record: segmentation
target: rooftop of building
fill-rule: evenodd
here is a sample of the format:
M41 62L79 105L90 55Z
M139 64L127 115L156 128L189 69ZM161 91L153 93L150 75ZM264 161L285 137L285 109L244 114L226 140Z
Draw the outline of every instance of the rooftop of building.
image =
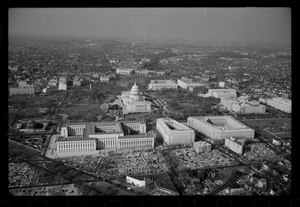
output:
M204 145L210 145L210 143L203 141L199 141L195 142L192 144L201 146Z
M251 129L245 125L232 117L233 116L199 116L197 117L190 117L188 118L193 118L208 124L216 128L225 130L228 129Z
M126 135L118 138L120 139L124 139L137 138L152 138L153 136L152 135L144 134L136 134L132 135Z
M165 126L169 128L170 130L177 131L182 131L193 130L183 124L180 123L173 119L167 118L159 118L161 119L157 119L157 121L159 120L163 122Z
M91 141L96 139L94 138L90 138L79 136L71 136L66 138L64 137L59 137L57 140L57 142L61 142L76 141Z

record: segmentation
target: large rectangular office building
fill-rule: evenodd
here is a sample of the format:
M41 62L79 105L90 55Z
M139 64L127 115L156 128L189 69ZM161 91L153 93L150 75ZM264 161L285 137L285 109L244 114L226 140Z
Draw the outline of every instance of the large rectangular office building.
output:
M187 121L187 125L201 133L209 137L214 141L223 140L226 138L231 137L244 138L253 139L255 131L237 120L230 116L200 116L198 117L189 117Z
M125 121L123 122L100 122L78 123L73 123L67 124L61 127L61 138L63 142L68 142L68 144L64 144L66 149L58 151L58 156L63 156L69 153L72 148L72 155L77 152L81 155L81 152L87 152L87 154L90 154L91 148L87 148L85 144L89 144L88 147L92 147L94 149L93 143L95 142L97 150L105 150L128 149L150 149L154 148L154 136L150 135L146 133L146 125L144 121ZM76 147L73 147L75 143Z
M267 104L275 108L287 113L291 113L291 101L290 99L280 98L279 97L277 98L269 99L267 100Z
M193 144L195 139L195 134L193 129L191 129L175 120L168 118L161 118L156 120L156 128L161 134L164 140L165 144L169 146L169 145L186 144Z
M177 85L174 81L170 80L151 80L151 81L148 86L149 91L150 90L154 90L169 89L177 89Z

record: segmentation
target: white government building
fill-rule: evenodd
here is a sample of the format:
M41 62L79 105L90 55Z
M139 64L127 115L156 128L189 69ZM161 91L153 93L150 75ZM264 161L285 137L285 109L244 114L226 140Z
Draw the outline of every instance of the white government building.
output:
M247 138L250 139L254 138L254 135L255 131L237 120L230 116L201 116L197 117L189 117L187 121L188 126L209 137L214 141L218 141L223 140L227 137Z
M19 87L13 88L9 88L10 95L30 95L35 93L35 90L33 85L28 85L26 81L21 81L18 83Z
M209 89L206 95L206 97L212 97L224 99L235 98L237 97L236 90L237 89Z
M261 114L265 113L266 107L265 105L261 105L258 101L248 101L248 98L246 97L238 97L240 98L221 99L221 101L220 103L228 110L233 112L242 114L257 113L261 113Z
M275 108L285 112L287 113L291 113L291 100L289 99L277 97L278 98L267 99L267 105L269 105Z
M59 85L58 90L67 90L67 82L66 78L62 76L63 77L60 77L59 81Z
M182 78L177 80L177 85L184 89L188 89L190 87L197 87L204 86L204 84L200 82L195 82L191 79L186 78Z
M117 74L124 75L129 75L133 73L134 71L134 69L132 68L117 68L116 71Z
M149 91L150 90L154 90L169 89L177 89L177 85L174 81L170 80L151 80L148 86Z
M61 127L61 135L57 142L57 150L58 156L73 156L87 154L96 154L98 150L106 150L129 149L150 149L154 148L154 136L150 135L146 133L146 126L145 122L133 121L124 121L122 122L105 122L71 123L65 125Z
M164 143L169 146L169 145L186 144L193 144L195 139L195 134L194 130L180 123L175 120L168 118L161 118L156 120L156 128L160 133L164 139Z
M141 95L141 94L138 87L135 82L135 84L132 86L131 91L126 91L122 92L121 99L123 111L123 114L136 113L140 113L151 112L151 102L147 101L145 101L145 97Z

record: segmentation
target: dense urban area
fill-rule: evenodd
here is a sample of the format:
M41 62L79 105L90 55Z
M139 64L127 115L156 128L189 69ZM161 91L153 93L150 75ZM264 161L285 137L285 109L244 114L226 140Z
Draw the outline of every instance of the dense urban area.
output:
M109 39L43 38L15 37L9 38L8 87L9 98L8 135L9 142L8 187L10 195L52 196L61 195L258 195L291 195L291 49L287 48L238 45L200 45L137 42Z

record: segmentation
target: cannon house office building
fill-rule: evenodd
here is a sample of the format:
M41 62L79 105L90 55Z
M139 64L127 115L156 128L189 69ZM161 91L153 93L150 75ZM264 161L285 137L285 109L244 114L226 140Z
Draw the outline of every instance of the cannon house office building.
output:
M166 145L170 145L185 144L193 144L195 139L195 135L194 130L180 123L175 120L168 118L161 118L156 120L156 129L159 131L163 138Z

